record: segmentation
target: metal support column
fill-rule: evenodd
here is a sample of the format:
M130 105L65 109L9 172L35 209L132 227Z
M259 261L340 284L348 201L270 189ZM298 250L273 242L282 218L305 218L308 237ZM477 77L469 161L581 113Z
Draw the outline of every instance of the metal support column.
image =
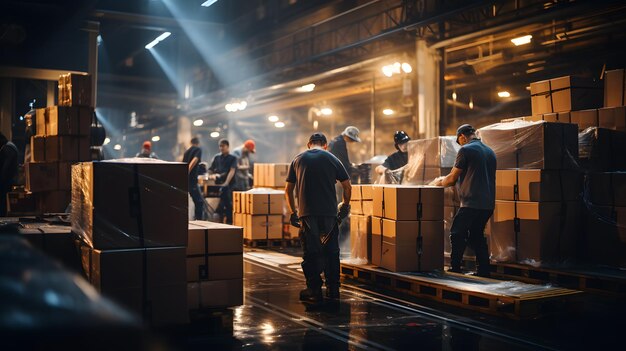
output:
M375 80L376 74L376 70L372 75L371 98L371 118L370 122L371 136L371 153L372 157L376 155L376 150L375 146L376 142L376 137L375 118L376 112L375 101L376 79Z
M88 40L88 72L92 78L91 85L92 83L92 100L95 107L97 104L97 89L98 67L98 46L99 26L100 26L99 22L91 21L87 21L84 30L88 32L89 39Z

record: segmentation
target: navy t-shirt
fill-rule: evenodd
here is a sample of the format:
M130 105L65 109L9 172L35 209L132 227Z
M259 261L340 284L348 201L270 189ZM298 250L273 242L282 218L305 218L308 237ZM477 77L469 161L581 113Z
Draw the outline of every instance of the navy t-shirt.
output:
M408 152L406 152L396 151L396 152L387 157L382 165L386 168L391 170L395 170L404 166L408 163Z
M473 139L459 150L455 163L455 167L462 170L459 180L459 195L461 203L461 207L465 207L479 209L489 209L491 210L495 208L495 185L496 163L496 156L492 149L485 145L478 139Z
M215 155L209 168L210 171L219 175L216 180L216 184L222 184L226 181L229 171L237 167L237 158L233 155L219 153ZM229 184L226 185L234 185L235 177L233 176Z
M340 135L331 140L328 147L329 152L339 159L342 164L347 171L351 169L352 166L349 160L347 145L342 135Z
M349 177L341 162L329 152L321 149L311 149L301 153L294 158L289 168L288 175L286 181L290 183L295 183L300 217L313 216L337 216L337 201L335 187L336 180L342 182L348 180Z
M198 161L189 173L189 177L190 181L197 182L199 163L201 162L202 152L200 148L196 146L192 146L184 153L183 162L189 164L194 157L198 157Z

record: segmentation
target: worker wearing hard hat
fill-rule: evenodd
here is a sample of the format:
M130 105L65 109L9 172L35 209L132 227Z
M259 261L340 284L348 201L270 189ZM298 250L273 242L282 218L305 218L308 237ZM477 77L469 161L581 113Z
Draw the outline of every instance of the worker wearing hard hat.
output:
M239 191L247 191L252 187L253 175L253 164L250 158L250 153L256 153L255 141L248 139L241 146L234 149L231 154L237 158L237 168L235 178L234 190Z
M340 160L349 175L351 175L352 170L352 166L349 159L347 147L347 143L357 142L361 142L359 135L360 132L358 128L353 126L348 126L340 135L336 137L330 142L328 146L328 150L336 157Z
M411 139L406 132L401 130L394 133L394 145L397 151L387 157L383 163L383 164L376 167L376 172L380 174L384 174L388 170L395 170L400 168L404 166L408 163L408 154L407 150L408 146L408 143Z

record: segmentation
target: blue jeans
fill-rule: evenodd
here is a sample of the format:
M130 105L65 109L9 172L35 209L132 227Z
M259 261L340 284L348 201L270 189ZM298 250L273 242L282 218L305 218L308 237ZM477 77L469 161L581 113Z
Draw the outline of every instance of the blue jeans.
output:
M340 266L337 218L334 216L308 216L300 218L302 227L300 228L301 243L303 250L303 261L301 265L306 279L307 288L314 290L320 289L322 285L322 280L320 274L324 272L327 288L339 288L340 282ZM322 239L328 233L328 238L324 243Z
M197 182L193 182L189 181L189 193L194 203L195 207L194 214L194 218L197 220L203 220L204 201Z
M478 273L489 274L489 255L488 248L484 234L484 230L487 222L493 213L493 210L479 209L461 207L454 218L450 231L451 249L451 269L460 270L465 249L468 244L474 249L478 266Z

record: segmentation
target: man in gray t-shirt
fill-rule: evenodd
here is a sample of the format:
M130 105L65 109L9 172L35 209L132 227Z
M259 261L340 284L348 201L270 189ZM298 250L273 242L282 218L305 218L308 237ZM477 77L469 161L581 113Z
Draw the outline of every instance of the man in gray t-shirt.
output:
M451 249L451 272L461 272L461 265L464 252L467 244L473 247L476 254L479 276L489 276L489 257L488 248L484 234L484 229L487 222L492 215L495 207L495 189L496 157L492 149L485 145L476 137L475 130L472 126L466 124L459 127L457 131L457 142L462 146L457 155L455 165L450 174L444 178L437 180L433 185L446 186L453 186L458 182L458 187L461 207L455 217L450 231Z

